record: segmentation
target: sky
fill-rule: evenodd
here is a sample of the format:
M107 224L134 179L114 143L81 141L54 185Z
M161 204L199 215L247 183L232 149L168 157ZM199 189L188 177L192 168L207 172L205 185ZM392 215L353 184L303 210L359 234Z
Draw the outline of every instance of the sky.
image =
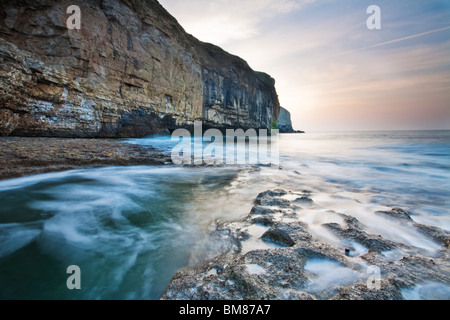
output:
M202 41L212 43L246 60L254 70L266 72L276 80L276 88L281 105L290 111L294 128L308 131L359 130L450 129L450 0L229 0L158 0L176 18L186 31ZM367 21L372 15L366 11L371 4L380 7L381 29L370 30L367 26Z

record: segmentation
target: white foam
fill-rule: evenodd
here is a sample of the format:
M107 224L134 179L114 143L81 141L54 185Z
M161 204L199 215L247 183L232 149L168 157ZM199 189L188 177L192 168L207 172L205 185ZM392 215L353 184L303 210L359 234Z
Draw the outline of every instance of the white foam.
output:
M343 243L346 247L351 249L350 252L350 257L358 257L367 253L368 253L369 249L363 245L355 241L346 239L347 240L342 241Z
M299 194L288 194L290 193L287 194L280 197L290 201L293 201L299 198L300 197L302 196Z
M36 228L28 228L19 224L0 224L0 258L9 255L26 246L36 239L41 233L41 230Z
M381 252L384 257L391 261L396 261L401 260L404 256L405 258L406 254L400 250L396 249L392 249L394 250L385 251Z
M344 213L357 218L367 232L377 235L381 235L385 239L410 245L427 250L432 251L440 250L441 246L425 235L419 232L415 227L393 219L376 214L377 211L388 211L392 208L369 203L357 203L353 200L339 199L335 199L327 194L319 194L315 196L315 202L320 206ZM337 220L331 216L324 215L309 211L310 216L302 217L301 220L309 224L316 224L333 222L343 225L343 219ZM346 197L350 196L346 192Z
M306 223L311 234L321 240L335 245L342 246L342 241L330 230L321 224L336 223L343 226L344 222L343 217L334 212L331 212L325 209L306 209L298 212L298 219L304 223Z
M242 254L245 254L251 251L258 250L280 248L280 246L276 244L270 242L266 242L260 239L261 237L269 228L261 225L254 224L247 227L246 229L250 236L247 240L241 242L242 248Z
M410 245L427 250L432 251L440 250L441 246L428 237L419 232L414 226L411 226L400 221L397 221L379 216L373 213L369 214L365 213L366 214L357 213L353 212L352 214L356 216L366 227L366 230L372 234L379 235L386 239Z
M57 180L71 175L73 173L78 171L73 169L73 171L69 171L52 173L48 173L29 176L0 181L0 191L19 189L25 188L44 181L49 181L54 179Z
M428 282L420 284L415 286L402 290L402 295L405 300L450 300L450 285L441 283L433 282Z
M266 271L264 268L257 264L247 264L246 267L247 272L252 275L262 275L266 273Z
M338 263L327 259L312 259L307 261L304 267L304 270L312 274L308 278L310 281L305 290L310 293L320 293L320 292L341 286L346 286L355 283L359 280L359 276L357 272Z
M207 276L212 276L210 275L216 276L217 274L217 269L213 268L207 272L206 275Z

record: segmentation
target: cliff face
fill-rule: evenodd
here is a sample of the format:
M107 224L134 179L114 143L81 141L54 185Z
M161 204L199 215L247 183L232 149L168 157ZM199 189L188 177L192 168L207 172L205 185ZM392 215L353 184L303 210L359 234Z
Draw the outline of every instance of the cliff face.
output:
M291 120L291 115L289 111L282 107L280 107L280 110L278 120L278 127L281 133L293 133L294 131Z
M203 120L207 125L217 127L270 128L274 119L278 119L279 105L273 78L263 73L254 72L241 58L229 54L215 46L203 43L186 33L173 17L155 0L92 0L79 2L54 0L24 0L11 2L0 0L0 135L87 137L139 137L165 130L191 126L195 120ZM67 30L66 22L70 15L65 12L72 3L81 8L81 30Z

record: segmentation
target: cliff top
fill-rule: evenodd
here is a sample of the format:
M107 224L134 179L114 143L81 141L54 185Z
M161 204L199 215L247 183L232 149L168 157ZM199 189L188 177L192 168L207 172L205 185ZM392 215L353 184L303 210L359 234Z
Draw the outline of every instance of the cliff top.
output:
M219 61L221 67L225 70L231 68L236 72L244 70L247 72L254 72L253 76L256 76L263 85L274 86L275 81L271 76L266 73L253 70L245 60L224 50L220 47L213 44L200 41L192 35L186 32L176 19L156 0L121 0L127 5L136 12L139 18L144 22L154 26L158 26L158 29L169 37L177 39L178 43L184 46L187 52L193 51L201 64L207 67L216 68Z

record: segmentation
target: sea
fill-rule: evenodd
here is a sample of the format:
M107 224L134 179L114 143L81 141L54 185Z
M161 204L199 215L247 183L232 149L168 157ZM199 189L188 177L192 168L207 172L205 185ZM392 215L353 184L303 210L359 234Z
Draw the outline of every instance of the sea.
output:
M399 207L407 211L416 222L435 226L450 232L450 131L378 131L374 132L323 132L299 134L281 134L279 140L279 166L234 165L212 166L135 166L72 170L0 181L0 299L159 299L177 270L197 264L217 254L218 243L210 237L218 222L243 220L251 211L255 197L266 190L278 189L309 194L315 204L314 209L298 212L298 218L307 225L312 234L327 242L338 244L340 240L331 235L321 224L339 221L338 213L354 216L365 225L368 232L419 248L431 258L442 248L430 238L410 226L382 218L374 212ZM125 140L121 142L149 145L169 153L175 144L169 136ZM431 284L430 290L422 290L426 283L420 288L405 290L404 299L427 299L436 284ZM66 269L74 265L79 267L81 289L70 290L67 285L71 273ZM245 247L247 251L267 248L267 244L256 238ZM450 284L438 284L443 299L450 297ZM355 249L363 255L369 248L354 243ZM321 287L331 285L329 276L325 282L313 285ZM325 273L336 267L332 265Z

